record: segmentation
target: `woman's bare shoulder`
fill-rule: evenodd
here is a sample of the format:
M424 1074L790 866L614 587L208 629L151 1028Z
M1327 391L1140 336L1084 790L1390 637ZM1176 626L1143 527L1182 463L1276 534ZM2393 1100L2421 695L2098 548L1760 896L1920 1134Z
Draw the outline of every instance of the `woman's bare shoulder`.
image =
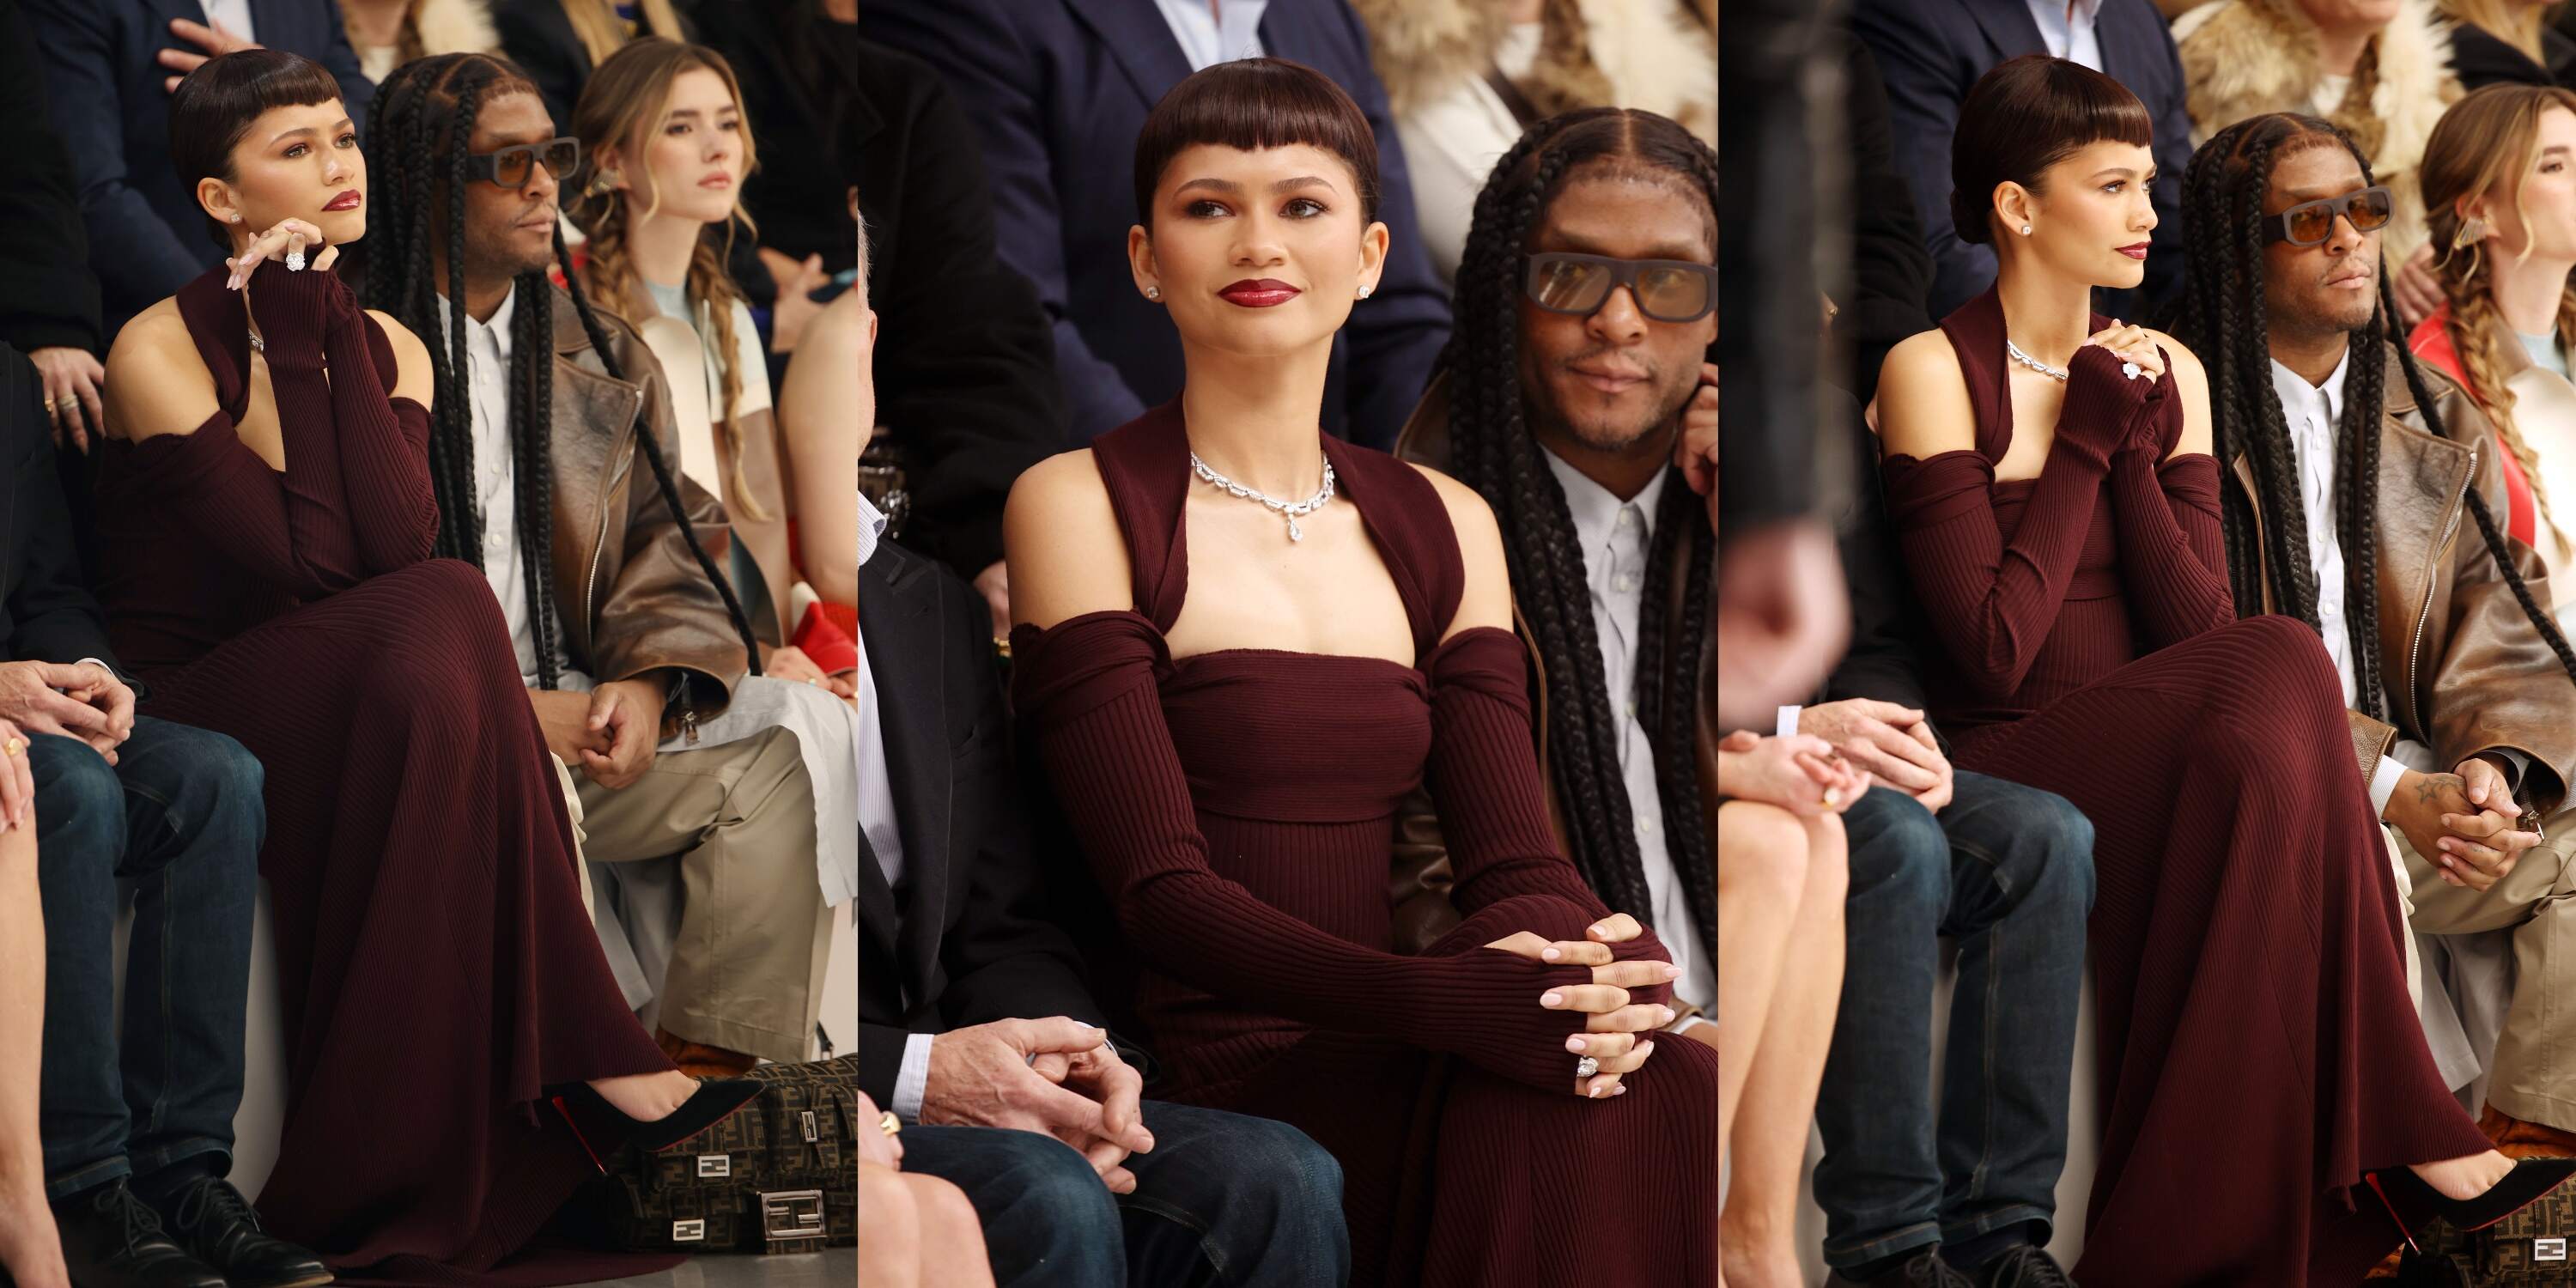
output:
M1892 348L1882 368L1876 401L1884 454L1924 458L1946 451L1969 449L1974 446L1974 411L1955 348L1947 333L1936 329L1915 334Z
M1043 628L1082 613L1131 608L1133 596L1124 541L1114 508L1092 452L1084 448L1050 457L1025 470L1013 484L1005 509L1004 531L1013 620Z
M135 441L163 434L191 434L219 409L214 384L174 299L165 299L141 311L120 330L108 353L104 400L109 435Z

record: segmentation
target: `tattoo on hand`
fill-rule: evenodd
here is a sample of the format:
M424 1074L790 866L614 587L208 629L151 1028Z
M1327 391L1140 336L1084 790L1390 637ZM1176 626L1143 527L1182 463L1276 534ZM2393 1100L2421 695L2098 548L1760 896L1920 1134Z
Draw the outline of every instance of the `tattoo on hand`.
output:
M2421 776L2418 787L2418 806L2433 807L2439 804L2443 790L2455 790L2465 797L2465 781L2459 774L2430 774Z

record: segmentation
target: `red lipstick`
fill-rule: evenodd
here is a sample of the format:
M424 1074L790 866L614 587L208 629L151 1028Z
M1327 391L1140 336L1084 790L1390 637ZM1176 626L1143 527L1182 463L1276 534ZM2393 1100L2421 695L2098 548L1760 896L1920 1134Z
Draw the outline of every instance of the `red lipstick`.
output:
M1265 308L1283 304L1301 293L1298 287L1273 279L1255 279L1234 282L1217 292L1220 297L1240 306L1252 308Z
M2131 245L2118 248L2119 253L2137 260L2144 260L2148 255L2150 248L2150 243L2142 241Z
M353 188L343 191L332 199L322 208L326 211L345 211L358 208L363 202L363 193Z

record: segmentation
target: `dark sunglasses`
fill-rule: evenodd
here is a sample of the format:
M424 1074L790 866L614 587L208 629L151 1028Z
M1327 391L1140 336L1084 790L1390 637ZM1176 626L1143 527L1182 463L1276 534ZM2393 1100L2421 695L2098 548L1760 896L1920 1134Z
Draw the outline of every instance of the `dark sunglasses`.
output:
M572 174L580 163L580 144L577 138L561 137L541 143L506 147L489 153L468 155L467 176L485 180L507 189L522 189L532 177L536 163L540 161L559 182Z
M2265 219L2266 243L2285 241L2299 247L2318 246L2330 238L2338 215L2349 221L2356 232L2369 233L2386 226L2393 217L2393 196L2386 186L2374 186L2338 197L2302 203Z
M1526 296L1539 307L1557 313L1590 316L1605 303L1614 287L1627 286L1640 313L1659 322L1690 322L1707 315L1716 308L1717 272L1713 266L1687 261L1652 259L1631 260L1569 252L1550 252L1527 255Z

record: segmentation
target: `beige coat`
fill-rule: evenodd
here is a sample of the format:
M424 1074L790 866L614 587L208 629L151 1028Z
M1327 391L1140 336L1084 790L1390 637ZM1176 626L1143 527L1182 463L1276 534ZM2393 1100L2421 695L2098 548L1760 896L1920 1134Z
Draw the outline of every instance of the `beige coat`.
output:
M2463 91L2450 68L2450 41L2430 0L2402 0L2397 17L2369 44L2340 105L2322 114L2347 132L2370 162L2373 178L2396 194L2397 217L2381 239L2392 267L2421 246L2428 235L2417 172L2433 126ZM2319 33L2295 0L2222 0L2193 8L2173 24L2186 84L2195 146L2237 121L2270 112L2318 113L2312 99L2324 74L2318 62Z
M721 398L723 357L714 350L714 331L702 314L699 325L657 313L637 328L669 376L673 418L680 440L679 470L722 499L734 548L735 581L756 635L772 646L790 641L795 624L790 618L796 576L790 556L787 518L789 489L759 332L745 304L733 304L737 353L732 357L743 372L733 434L729 440L717 429L714 411ZM757 569L757 586L744 585L743 558ZM730 551L712 548L718 537L709 535L711 550L723 563Z

